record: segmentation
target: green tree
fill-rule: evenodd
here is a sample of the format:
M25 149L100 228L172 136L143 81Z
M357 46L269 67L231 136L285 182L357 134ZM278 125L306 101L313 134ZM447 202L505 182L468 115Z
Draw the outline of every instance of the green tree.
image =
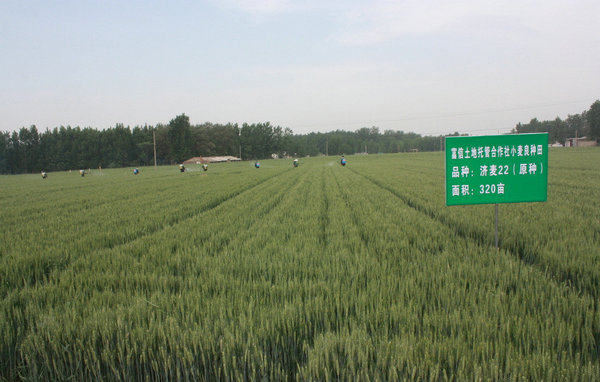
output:
M214 125L207 123L205 124L191 127L191 133L193 142L193 146L192 150L195 155L206 156L210 156L215 155L216 150L216 146L215 142L211 138L212 132Z
M230 124L225 125L210 125L207 129L207 135L208 139L213 145L213 155L224 155L239 156L239 129L237 124Z
M134 146L135 156L134 165L149 165L153 164L153 136L152 127L145 125L143 128L138 126L134 127L132 131L132 139Z
M586 134L585 127L585 113L580 114L570 115L569 114L565 122L567 126L567 129L572 136L582 136Z
M41 171L40 158L41 151L40 148L40 141L39 134L35 125L33 125L28 129L22 128L19 133L19 138L21 145L22 154L21 159L23 161L22 166L26 172Z
M586 114L589 134L589 138L598 141L600 140L600 100L596 100L591 106L589 110Z
M190 157L193 143L192 140L191 128L188 115L182 114L169 121L168 138L168 143L172 160L178 163L182 162Z
M7 158L9 173L17 174L22 172L25 170L22 166L22 152L18 133L15 130L11 135L8 141Z
M9 141L10 137L7 132L0 132L0 174L8 173L9 169L8 164L8 155Z
M113 130L112 128L113 137L112 141L113 147L113 158L114 167L123 167L129 165L134 160L135 154L135 146L131 132L129 127L124 127L123 124L117 124Z
M255 124L243 124L241 130L240 138L242 154L242 159L256 159L267 158L274 154L282 154L284 150L286 140L284 139L285 133L284 129L279 126L274 127L268 122Z

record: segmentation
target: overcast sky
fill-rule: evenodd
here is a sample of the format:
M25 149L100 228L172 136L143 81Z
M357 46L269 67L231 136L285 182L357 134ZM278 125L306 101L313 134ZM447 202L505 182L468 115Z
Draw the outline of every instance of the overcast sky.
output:
M383 1L311 0L101 1L1 0L0 5L0 131L10 131L35 124L39 130L66 125L103 129L122 123L129 126L165 123L184 112L192 123L250 123L267 121L302 134L312 131L353 130L370 126L435 135L457 131L476 135L507 132L519 122L562 118L587 110L600 95L600 0L443 1L439 0Z

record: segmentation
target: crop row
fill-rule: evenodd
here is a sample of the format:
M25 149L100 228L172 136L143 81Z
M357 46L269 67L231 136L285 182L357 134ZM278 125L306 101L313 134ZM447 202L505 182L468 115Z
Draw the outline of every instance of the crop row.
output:
M187 219L267 180L278 173L269 171L253 177L217 176L200 176L195 174L169 177L167 182L159 182L165 170L154 174L150 169L146 178L124 178L121 174L104 170L105 175L87 179L63 175L49 177L48 181L53 181L19 208L12 207L10 198L0 201L3 206L0 248L0 272L2 281L1 294L15 287L43 282L57 269L63 269L77 256L101 248L109 248L124 244L141 236L149 235L181 220ZM86 187L81 191L77 185L75 192L65 192L63 184L72 185L74 181L87 182Z

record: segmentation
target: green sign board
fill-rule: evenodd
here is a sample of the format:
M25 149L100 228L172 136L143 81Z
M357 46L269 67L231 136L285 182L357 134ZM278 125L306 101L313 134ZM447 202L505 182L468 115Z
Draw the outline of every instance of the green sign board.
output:
M462 137L445 137L446 205L488 204L524 202L542 202L547 200L548 156L548 134L544 133L528 134Z

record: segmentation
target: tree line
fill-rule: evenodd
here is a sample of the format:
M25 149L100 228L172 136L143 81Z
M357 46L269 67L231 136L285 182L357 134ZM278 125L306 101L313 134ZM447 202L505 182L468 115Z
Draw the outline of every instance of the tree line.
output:
M559 143L564 144L568 138L585 137L591 140L600 140L600 100L596 100L591 106L590 109L579 114L569 115L564 121L558 117L556 119L547 121L540 121L536 118L531 119L527 124L518 123L511 133L525 133L548 132L550 143Z
M293 134L291 129L273 125L269 123L220 124L206 123L192 126L187 115L181 114L166 124L138 126L131 128L120 124L104 130L89 128L62 126L40 132L35 125L11 133L5 132L0 133L0 173L6 174L29 173L43 171L57 171L73 169L126 167L131 166L145 166L154 164L154 147L156 147L156 162L160 165L179 163L193 156L233 156L249 160L288 156L347 155L362 152L376 153L383 152L387 153L414 150L426 151L440 150L441 137L423 137L417 134L392 131L380 132L377 127L363 128L353 132L339 130L327 133Z
M0 174L11 174L105 167L103 168L154 165L154 150L156 146L156 162L160 165L179 163L193 156L234 156L246 160L262 159L274 156L286 156L349 155L359 153L392 153L414 151L440 151L443 146L443 136L422 136L416 133L388 130L381 132L378 127L364 127L355 131L338 130L325 133L293 134L292 129L275 126L270 123L219 124L207 123L191 126L188 115L182 114L174 118L167 124L147 125L131 128L120 124L104 130L63 126L39 132L35 125L12 132L0 132ZM540 121L534 118L527 124L518 123L512 133L548 132L550 142L562 142L577 135L600 140L600 101L596 101L588 110L580 114L570 115L566 120Z

